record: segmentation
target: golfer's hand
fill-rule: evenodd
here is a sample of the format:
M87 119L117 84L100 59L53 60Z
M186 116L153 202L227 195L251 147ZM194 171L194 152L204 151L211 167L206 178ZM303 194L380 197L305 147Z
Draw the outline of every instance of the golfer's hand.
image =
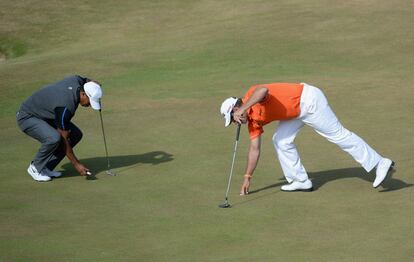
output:
M233 113L233 120L238 123L241 124L246 122L246 115L244 110L241 110L239 109Z
M82 164L80 163L79 163L75 165L75 168L80 175L83 176L87 175L87 172L90 170Z
M245 176L244 179L244 181L241 188L240 195L245 195L249 194L250 180L251 176Z

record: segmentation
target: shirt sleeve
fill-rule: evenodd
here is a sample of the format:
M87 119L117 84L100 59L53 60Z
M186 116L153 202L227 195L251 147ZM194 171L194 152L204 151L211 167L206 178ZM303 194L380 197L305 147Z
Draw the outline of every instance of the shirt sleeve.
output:
M249 121L248 123L248 127L249 135L250 139L252 140L256 138L261 135L264 131L262 126L253 121Z
M56 107L54 111L55 111L55 121L56 127L62 130L67 130L70 121L73 116L73 114L66 108L68 107Z

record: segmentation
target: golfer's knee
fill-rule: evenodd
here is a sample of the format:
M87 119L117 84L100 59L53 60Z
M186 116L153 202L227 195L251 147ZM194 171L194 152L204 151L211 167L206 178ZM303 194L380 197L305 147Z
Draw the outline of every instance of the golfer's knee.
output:
M59 146L60 142L61 142L61 138L60 134L56 132L56 133L51 134L47 136L43 143L44 144L55 147Z
M83 135L82 131L78 129L76 132L75 134L74 132L74 139L76 142L76 143L80 141L82 139Z
M83 136L83 132L82 134L81 130L78 129L72 133L71 131L70 142L72 147L73 147L79 142L80 142Z
M286 138L281 136L276 132L273 136L272 138L274 146L279 150L287 150L294 146L293 143L292 139Z
M336 144L344 143L345 142L353 136L353 133L345 128L343 127L342 127L337 130L337 131L333 133L329 136L327 137L329 141L330 141Z

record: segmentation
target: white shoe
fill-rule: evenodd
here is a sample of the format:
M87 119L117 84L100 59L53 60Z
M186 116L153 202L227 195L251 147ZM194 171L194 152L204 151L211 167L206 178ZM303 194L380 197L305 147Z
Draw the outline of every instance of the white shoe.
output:
M45 168L42 170L42 174L43 173L48 176L51 177L56 178L61 176L62 174L61 172L53 171L47 168Z
M35 166L31 163L28 168L27 170L29 174L33 179L37 181L42 182L50 181L52 179L48 176L38 172Z
M308 192L313 191L313 187L312 183L308 178L307 180L302 182L298 181L294 181L291 183L287 185L283 185L281 188L282 191L292 192L293 191L306 191Z
M391 160L386 158L382 158L377 165L376 170L376 177L373 183L373 187L376 188L382 183L393 168L395 163Z

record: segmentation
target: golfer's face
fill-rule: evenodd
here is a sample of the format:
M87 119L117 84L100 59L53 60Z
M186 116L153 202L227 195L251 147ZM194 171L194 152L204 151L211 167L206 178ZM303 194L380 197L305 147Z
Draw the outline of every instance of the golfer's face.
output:
M89 107L90 106L90 102L89 97L85 94L87 93L81 92L80 98L80 102L81 106L85 107Z

